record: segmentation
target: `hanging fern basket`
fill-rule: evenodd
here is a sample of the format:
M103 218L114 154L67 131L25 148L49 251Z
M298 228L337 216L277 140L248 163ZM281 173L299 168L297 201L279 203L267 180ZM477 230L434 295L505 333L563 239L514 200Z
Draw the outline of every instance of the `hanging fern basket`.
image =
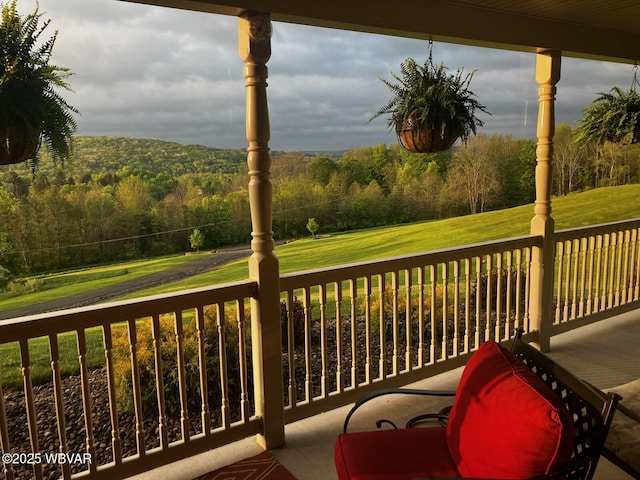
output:
M377 111L369 121L381 115L390 114L387 124L390 130L394 128L400 144L406 149L415 153L433 153L449 149L460 137L465 143L470 135L476 133L476 128L483 125L483 121L476 117L476 112L480 111L489 114L477 100L468 87L475 71L463 76L463 68L458 69L456 73L450 74L444 64L435 65L432 56L433 41L429 41L428 59L421 66L413 58L408 58L400 64L400 74L391 73L394 82L379 77L391 92L391 99Z
M606 141L626 145L640 143L640 94L636 91L639 84L637 77L637 65L635 65L632 84L629 92L622 90L619 86L614 86L609 93L600 93L598 98L583 110L584 117L578 121L577 135L576 140L581 143L590 142L602 144Z
M414 153L435 153L449 149L461 136L461 132L457 129L447 128L436 130L424 128L416 129L411 119L405 121L396 123L396 133L399 141L403 148Z
M41 130L36 128L11 126L6 128L4 135L0 136L4 139L0 143L0 165L8 165L21 163L30 159L37 153L40 141Z

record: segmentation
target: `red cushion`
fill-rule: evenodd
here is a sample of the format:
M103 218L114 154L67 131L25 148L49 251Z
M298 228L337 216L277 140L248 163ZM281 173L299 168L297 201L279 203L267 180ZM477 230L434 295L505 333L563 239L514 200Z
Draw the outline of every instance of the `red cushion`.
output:
M575 432L571 417L562 402L540 378L512 353L493 342L485 342L471 358L463 372L447 428L447 441L450 453L458 469L463 476L512 479L538 476L568 465L573 449Z
M446 429L438 426L433 428L422 428L358 432L340 435L336 443L334 452L336 469L340 480L404 480L427 476L460 477L448 452L446 438Z

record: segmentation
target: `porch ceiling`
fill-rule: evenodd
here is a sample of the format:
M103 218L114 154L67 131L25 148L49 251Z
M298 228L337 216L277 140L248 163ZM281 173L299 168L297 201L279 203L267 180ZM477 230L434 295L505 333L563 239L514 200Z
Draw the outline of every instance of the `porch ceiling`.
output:
M640 58L640 2L633 0L504 0L403 0L399 2L372 0L334 0L312 1L270 0L119 0L236 16L247 10L271 12L271 20L424 39L498 48L533 52L546 49L560 50L564 56L570 56L632 63Z

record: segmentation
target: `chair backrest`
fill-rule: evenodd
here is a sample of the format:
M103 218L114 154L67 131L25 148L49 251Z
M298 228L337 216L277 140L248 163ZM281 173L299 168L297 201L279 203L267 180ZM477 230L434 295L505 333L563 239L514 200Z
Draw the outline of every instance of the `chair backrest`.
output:
M575 447L568 470L559 472L551 477L571 479L589 480L593 477L618 402L620 397L615 394L606 394L581 380L556 363L550 358L521 339L522 331L518 331L511 348L512 352L523 360L561 399L572 416L575 427Z

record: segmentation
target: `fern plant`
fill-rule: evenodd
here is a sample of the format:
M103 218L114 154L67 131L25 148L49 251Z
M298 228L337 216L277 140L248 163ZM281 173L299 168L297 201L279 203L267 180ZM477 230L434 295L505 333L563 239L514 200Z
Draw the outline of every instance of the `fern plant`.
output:
M391 74L396 83L381 77L380 79L391 91L391 99L374 114L370 121L384 114L391 114L388 123L389 129L395 129L403 146L408 147L402 132L410 131L415 139L420 132L426 130L449 143L444 149L450 147L459 136L465 142L484 122L475 115L478 110L487 113L484 105L480 104L473 93L468 88L475 71L463 76L463 69L458 69L455 74L448 74L445 64L433 65L431 51L427 60L422 66L409 57L400 65L400 76L393 72Z
M41 37L51 20L46 20L40 25L42 16L37 5L33 12L23 17L17 12L17 0L2 5L2 22L0 26L0 59L2 66L0 81L0 164L20 163L29 160L33 166L37 165L39 145L43 142L54 158L63 161L71 156L71 141L77 127L73 114L78 113L76 109L68 104L58 92L58 89L71 90L67 80L72 74L70 70L50 64L52 52L57 36L57 31L49 38L41 42Z
M614 86L609 93L600 93L597 99L583 110L584 115L582 119L578 120L576 139L579 143L594 142L601 145L606 141L627 144L637 143L640 139L640 126L638 122L640 114L640 97L633 86L627 93L617 86Z

